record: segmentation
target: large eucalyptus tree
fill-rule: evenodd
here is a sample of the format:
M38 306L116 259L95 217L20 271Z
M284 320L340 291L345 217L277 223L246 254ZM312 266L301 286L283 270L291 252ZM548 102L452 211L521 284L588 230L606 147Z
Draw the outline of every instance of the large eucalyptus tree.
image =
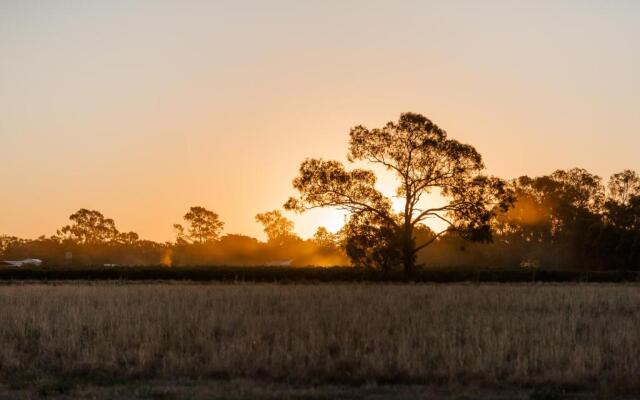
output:
M447 133L423 115L412 113L403 113L397 122L389 122L383 128L369 129L359 125L351 129L348 156L350 162L366 162L380 165L394 173L398 183L396 195L404 200L403 210L399 213L393 213L390 199L386 197L375 187L376 179L374 172L359 168L348 171L341 162L318 159L307 159L301 165L298 176L293 180L293 187L299 191L299 197L289 199L285 205L286 209L302 212L316 207L334 207L348 211L352 216L352 221L362 221L382 227L387 236L391 233L395 238L385 241L395 246L405 273L415 270L416 254L446 232L455 231L474 241L491 240L491 221L498 210L508 208L512 202L512 196L502 180L484 175L484 165L480 154L470 145L448 138ZM434 233L420 242L416 242L416 233L430 217L443 221L449 228ZM425 206L420 202L425 195L437 191L446 201L445 205Z

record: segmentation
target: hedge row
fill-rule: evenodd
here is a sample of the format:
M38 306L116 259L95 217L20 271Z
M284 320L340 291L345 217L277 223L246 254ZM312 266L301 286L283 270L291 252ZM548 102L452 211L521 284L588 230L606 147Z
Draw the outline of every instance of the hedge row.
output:
M75 267L32 267L22 268L0 267L0 281L24 280L47 281L81 280L166 281L204 281L294 282L435 282L439 283L456 282L633 282L640 281L640 271L587 271L540 269L480 269L454 268L422 269L409 276L401 272L384 273L351 267L332 267L328 268L314 267L295 268L291 267L251 266L241 267L233 266L167 267Z

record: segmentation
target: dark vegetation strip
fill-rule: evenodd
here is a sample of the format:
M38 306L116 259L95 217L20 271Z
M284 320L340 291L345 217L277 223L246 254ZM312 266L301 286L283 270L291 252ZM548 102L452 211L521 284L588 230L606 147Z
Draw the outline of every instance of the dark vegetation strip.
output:
M0 268L0 281L27 280L45 281L52 280L118 280L141 281L153 280L182 281L238 281L261 282L429 282L443 283L452 282L640 282L640 271L586 271L547 269L524 269L520 268L500 269L440 268L418 270L409 276L400 271L383 273L354 267L304 267L300 268L255 266L209 266L187 267L116 267L112 268L98 267L50 267L43 268Z

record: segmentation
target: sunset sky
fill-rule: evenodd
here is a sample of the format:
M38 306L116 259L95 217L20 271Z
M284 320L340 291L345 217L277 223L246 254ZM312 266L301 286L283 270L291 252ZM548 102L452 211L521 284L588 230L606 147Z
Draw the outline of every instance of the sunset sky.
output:
M359 123L375 128L407 111L423 113L458 139L474 145L485 158L489 173L508 178L549 173L555 169L579 166L604 176L625 168L640 169L640 1L465 1L103 1L53 1L4 0L0 8L0 232L28 238L51 233L67 222L68 215L82 207L96 209L115 219L119 230L138 232L144 239L173 240L172 226L194 204L216 211L225 223L225 232L263 236L254 214L280 207L293 192L291 182L305 156L345 160L349 128ZM336 230L340 215L325 211L293 217L297 232L307 238L320 224ZM387 178L380 187L389 194L393 188Z

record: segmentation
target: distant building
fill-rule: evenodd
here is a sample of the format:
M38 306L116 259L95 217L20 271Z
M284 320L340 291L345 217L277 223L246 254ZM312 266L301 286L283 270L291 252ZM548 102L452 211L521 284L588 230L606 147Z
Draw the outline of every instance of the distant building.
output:
M21 267L30 265L31 266L39 266L41 265L43 261L39 259L25 259L23 260L10 261L8 260L0 261L0 265L16 267Z

